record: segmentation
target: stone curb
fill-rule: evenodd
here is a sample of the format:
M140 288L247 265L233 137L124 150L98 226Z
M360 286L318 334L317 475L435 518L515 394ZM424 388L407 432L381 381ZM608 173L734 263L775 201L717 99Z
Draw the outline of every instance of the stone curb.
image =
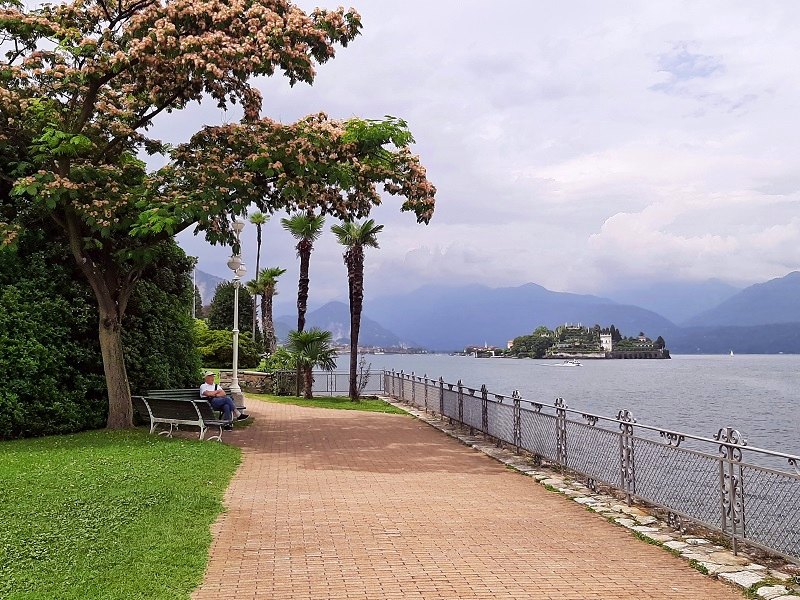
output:
M735 555L729 550L707 539L682 533L640 507L628 506L612 496L593 492L580 482L542 466L532 466L526 458L488 442L480 435L470 435L443 419L382 395L383 400L431 426L519 472L534 479L549 490L559 493L613 523L628 529L637 537L647 543L662 547L669 552L688 561L690 565L702 573L741 588L751 597L769 600L800 600L800 575L792 575L798 568L786 562L784 570L769 568L756 562L742 551Z

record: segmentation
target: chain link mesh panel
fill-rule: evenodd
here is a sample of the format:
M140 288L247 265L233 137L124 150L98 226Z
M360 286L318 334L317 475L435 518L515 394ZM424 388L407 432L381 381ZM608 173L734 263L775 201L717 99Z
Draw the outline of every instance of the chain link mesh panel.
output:
M745 518L744 537L764 546L776 549L787 555L800 556L800 477L761 469L757 467L743 466L742 473L742 481L744 492L744 512Z
M451 389L445 384L444 391L444 416L458 420L458 393L457 388Z
M567 439L567 466L572 469L596 480L614 486L620 486L620 433L578 422L566 421Z
M720 505L720 461L715 457L639 438L634 437L635 477L635 495L650 502L666 507L717 528L722 528Z
M514 409L512 405L502 404L497 402L489 401L487 406L488 424L488 434L498 439L511 444L515 444L514 435Z
M472 427L477 430L482 431L482 399L479 391L475 392L475 395L470 394L468 390L465 389L463 397L463 417L465 425Z
M525 409L521 409L520 417L521 439L521 445L525 450L554 462L558 462L556 417L554 416Z

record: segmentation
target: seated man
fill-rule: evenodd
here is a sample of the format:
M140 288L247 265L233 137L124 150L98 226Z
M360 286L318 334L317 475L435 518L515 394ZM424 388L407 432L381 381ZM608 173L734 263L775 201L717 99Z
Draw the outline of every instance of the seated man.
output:
M232 398L226 395L223 389L219 385L214 383L215 373L210 371L205 373L204 382L200 387L200 397L208 400L214 409L223 411L223 420L231 422L237 410L235 404ZM248 414L240 413L236 419L241 420L248 418Z

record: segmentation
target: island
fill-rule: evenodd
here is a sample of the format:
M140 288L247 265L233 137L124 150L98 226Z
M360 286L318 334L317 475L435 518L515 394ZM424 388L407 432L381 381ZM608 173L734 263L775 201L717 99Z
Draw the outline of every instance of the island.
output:
M641 332L638 336L626 337L613 325L607 328L597 325L586 327L580 324L564 324L552 330L544 326L537 327L531 334L517 337L509 341L505 351L493 352L493 356L502 356L520 358L555 359L667 359L671 358L664 339L659 335L654 341Z

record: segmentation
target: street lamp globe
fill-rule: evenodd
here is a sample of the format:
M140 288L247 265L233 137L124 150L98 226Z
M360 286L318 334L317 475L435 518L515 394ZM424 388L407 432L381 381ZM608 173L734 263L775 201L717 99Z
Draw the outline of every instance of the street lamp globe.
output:
M241 263L234 271L236 276L240 278L242 278L246 275L247 271L245 264L242 261Z
M238 254L234 254L228 259L227 263L227 267L235 273L242 264L242 258Z

